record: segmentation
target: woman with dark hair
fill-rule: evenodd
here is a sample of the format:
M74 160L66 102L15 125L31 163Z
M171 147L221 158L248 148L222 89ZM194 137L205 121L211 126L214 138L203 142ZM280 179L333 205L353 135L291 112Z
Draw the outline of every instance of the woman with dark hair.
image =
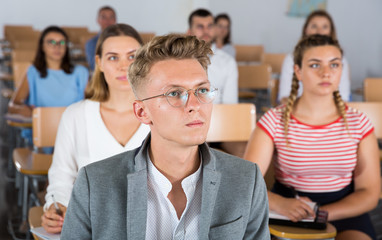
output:
M42 218L42 225L48 232L55 233L61 232L63 222L75 179L80 168L91 163L101 160L125 151L139 147L150 131L149 126L140 123L134 115L133 104L135 98L127 77L127 69L135 59L135 53L143 43L141 37L133 27L125 24L117 24L108 27L101 33L96 46L96 67L91 81L86 90L86 99L68 107L63 114L59 126L56 139L53 161L48 174L49 183L46 196L45 212ZM55 199L63 214L62 216L58 215L53 204Z
M343 67L342 52L338 41L324 35L311 35L299 41L295 48L294 55L294 71L291 90L287 103L270 110L259 120L248 144L244 158L258 164L264 176L270 166L274 168L276 182L268 195L270 210L285 216L293 221L298 221L307 217L314 217L315 213L308 204L313 201L319 204L320 208L328 213L328 219L337 229L336 239L357 240L376 239L374 230L368 212L377 206L380 194L380 177L379 154L377 141L372 123L365 114L346 105L339 94L338 88ZM302 95L298 98L299 81L304 86ZM272 161L274 152L276 152L276 158Z
M78 65L74 66L70 61L68 43L69 42L67 34L60 28L56 26L50 26L43 31L38 42L38 47L34 62L28 69L25 77L20 85L15 92L10 102L8 111L11 113L17 113L27 117L31 116L34 107L56 107L67 106L84 98L84 91L88 81L89 73L85 67ZM32 139L31 134L31 130L26 129L22 131L22 136L30 141L30 145Z
M301 39L310 35L317 34L329 36L336 40L337 40L337 36L335 26L331 16L326 11L322 10L317 10L310 13L305 22L302 31ZM288 54L285 58L283 63L280 77L278 99L282 103L286 103L287 98L291 89L292 80L293 74L293 69L294 63L292 54ZM343 68L339 87L339 91L344 101L351 101L351 90L349 72L349 68L347 60L343 57L342 59L343 63ZM297 95L300 96L302 92L302 88L301 86Z
M39 40L38 47L34 62L29 68L25 77L13 96L9 105L9 111L13 113L17 113L30 117L33 107L52 107L67 106L84 98L84 91L89 77L88 72L85 67L77 65L75 66L70 62L68 43L69 42L67 34L60 28L56 26L50 26L43 31Z
M231 43L231 21L228 15L226 14L220 14L215 17L216 33L215 43L217 48L221 49L230 55L234 58L236 57L236 51L234 47Z

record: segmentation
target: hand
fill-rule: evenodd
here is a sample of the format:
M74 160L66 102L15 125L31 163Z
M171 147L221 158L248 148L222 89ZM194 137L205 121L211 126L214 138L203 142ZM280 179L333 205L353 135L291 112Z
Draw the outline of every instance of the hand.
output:
M279 206L274 210L278 213L287 217L292 221L295 222L299 221L304 218L311 217L315 217L315 213L307 203L308 202L312 202L309 198L305 197L293 198L287 198L281 197L279 201L277 202L276 206Z
M60 233L62 229L63 224L66 212L66 207L59 203L57 203L57 204L63 215L61 216L57 213L53 203L47 211L43 214L41 218L42 222L42 225L47 232L50 233Z

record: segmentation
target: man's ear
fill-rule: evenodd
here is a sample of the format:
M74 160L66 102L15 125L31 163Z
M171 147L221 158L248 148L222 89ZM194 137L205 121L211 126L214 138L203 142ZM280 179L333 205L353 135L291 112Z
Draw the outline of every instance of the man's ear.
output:
M192 36L192 34L190 28L189 28L186 33L186 35L191 36Z
M99 56L100 55L95 55L95 59L96 67L98 66L98 68L99 68L102 73L103 71L101 67L101 60Z
M142 123L149 125L153 124L152 123L150 116L147 111L148 110L142 101L136 100L135 100L133 104L133 107L134 113L138 120Z
M294 72L296 76L296 77L300 82L301 80L301 71L300 67L296 64L294 66Z

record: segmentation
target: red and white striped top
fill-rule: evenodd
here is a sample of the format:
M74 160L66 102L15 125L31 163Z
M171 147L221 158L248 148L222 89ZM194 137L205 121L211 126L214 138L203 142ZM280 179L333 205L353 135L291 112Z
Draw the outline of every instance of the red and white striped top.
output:
M298 191L307 192L330 192L339 191L351 183L354 169L357 161L357 151L359 142L368 135L373 132L374 128L371 122L364 113L347 106L346 113L349 129L347 131L342 117L331 123L325 125L315 126L309 125L301 122L291 115L288 133L288 142L289 146L286 146L286 140L284 134L284 122L282 119L282 115L285 105L276 108L269 110L259 121L257 125L265 131L270 136L274 143L277 150L277 159L274 164L276 179L284 185L292 187Z

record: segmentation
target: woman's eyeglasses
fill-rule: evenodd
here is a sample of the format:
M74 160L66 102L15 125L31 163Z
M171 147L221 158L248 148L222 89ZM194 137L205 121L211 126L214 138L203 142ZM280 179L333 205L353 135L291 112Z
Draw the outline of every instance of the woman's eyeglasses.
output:
M164 96L167 100L170 105L174 107L181 107L185 106L188 100L189 96L189 91L192 91L199 101L200 103L207 104L212 102L216 97L218 93L218 89L213 87L210 87L202 86L195 89L191 89L187 90L187 89L180 87L174 87L169 89L166 93L154 96L140 100L141 101L149 100L150 99Z
M49 45L47 46L52 46L52 47L56 46L60 46L61 47L66 46L67 42L64 40L57 41L52 39L51 40L47 40L46 43Z

